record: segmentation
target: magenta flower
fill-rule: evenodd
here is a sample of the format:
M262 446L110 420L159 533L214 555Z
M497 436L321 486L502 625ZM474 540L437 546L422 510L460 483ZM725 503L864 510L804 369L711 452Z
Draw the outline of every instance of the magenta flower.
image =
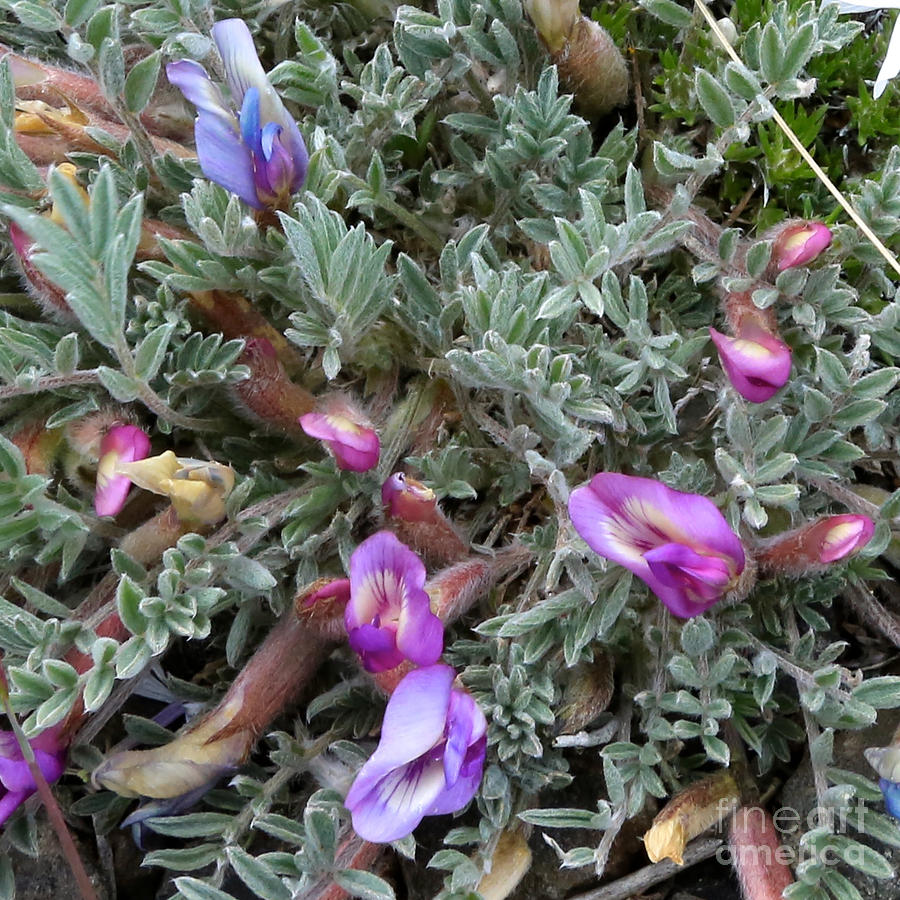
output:
M133 425L115 425L108 430L101 441L94 502L96 514L100 516L115 515L123 508L132 481L127 475L115 474L118 464L142 460L148 456L151 447L149 438L145 432Z
M401 472L396 472L385 481L382 487L382 501L390 518L401 519L408 522L432 522L438 518L437 501L434 492L419 481L408 476Z
M392 669L408 659L417 665L431 665L439 658L443 648L443 623L430 609L430 599L424 588L426 573L424 566L417 556L390 532L382 531L363 541L352 554L350 562L350 599L345 610L345 622L350 645L359 655L367 671L376 672Z
M0 782L7 791L0 799L0 825L2 825L25 800L37 791L37 787L14 734L6 731L0 731ZM49 728L29 741L35 756L36 762L47 783L53 783L61 776L65 768L66 750L59 742L59 729Z
M612 473L599 473L588 484L573 490L569 502L569 513L575 529L595 552L622 565L642 579L673 614L686 619L704 612L733 587L746 562L742 544L713 503L706 498L674 490L655 480Z
M206 177L238 196L248 205L257 209L285 208L289 197L301 187L305 179L308 162L307 149L295 121L287 112L260 64L249 29L242 19L229 19L214 24L212 34L222 59L230 102L226 101L219 86L213 84L204 68L192 60L175 61L167 66L167 77L199 111L195 126L195 138L200 165Z
M474 796L482 777L486 745L486 718L468 692L452 687L455 676L453 669L445 665L434 665L408 673L392 694L385 713L379 746L359 772L346 797L345 805L351 812L354 831L363 839L374 842L389 842L409 835L424 816L445 814L461 810Z
M311 437L322 440L334 456L338 469L360 472L368 471L377 465L380 454L380 441L374 430L356 422L344 415L336 413L307 413L299 418L300 425L305 433Z
M720 360L731 383L741 396L752 402L760 403L769 399L789 380L791 365L791 352L789 347L776 336L757 326L749 326L737 337L727 336L710 327L710 336L717 349Z
M780 229L773 243L772 258L779 272L791 267L806 265L814 259L830 245L832 238L831 230L822 223L814 221L791 222Z

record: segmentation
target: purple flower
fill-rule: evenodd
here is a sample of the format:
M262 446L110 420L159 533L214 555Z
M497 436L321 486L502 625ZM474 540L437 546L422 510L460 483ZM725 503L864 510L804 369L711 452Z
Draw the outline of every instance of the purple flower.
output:
M334 456L338 468L349 471L364 472L374 468L378 463L380 452L380 441L375 431L343 415L336 413L309 413L298 418L305 434L323 441Z
M622 565L644 580L673 614L686 619L704 612L732 588L745 565L744 547L713 503L706 498L674 490L655 480L612 473L599 473L588 484L573 490L569 503L569 512L575 529L595 552Z
M832 238L831 230L821 222L811 221L794 221L783 226L773 241L772 257L779 272L791 267L806 265L814 259L830 245Z
M134 425L115 425L108 430L101 441L94 502L97 516L115 515L123 508L132 481L127 475L115 474L118 464L142 460L147 457L151 447L149 438L144 431Z
M407 836L426 815L438 815L459 811L472 799L482 778L486 744L486 719L469 693L452 687L455 676L454 669L442 664L415 670L406 675L392 694L385 713L379 746L358 774L346 797L345 804L352 814L353 828L360 837L371 842L387 842Z
M230 102L226 102L219 87L211 82L205 68L191 60L176 61L167 66L167 77L199 111L195 126L195 138L200 165L206 177L239 196L247 204L257 209L285 208L287 199L304 183L308 162L307 148L295 122L287 112L260 64L249 29L242 19L229 19L214 24L212 34L222 58Z
M756 326L749 326L737 337L729 337L710 327L710 336L717 349L721 362L730 381L739 394L751 402L761 403L769 399L789 380L791 365L791 352L789 347L774 335Z
M431 665L439 658L443 648L443 623L430 609L430 599L424 588L426 572L421 560L390 532L382 531L363 541L352 554L350 562L350 599L345 610L345 622L350 645L360 656L367 671L378 672L395 668L407 659L418 665Z
M0 799L0 825L2 825L27 798L36 792L37 788L28 765L23 756L15 736L12 732L0 731L0 782L7 791ZM65 769L66 749L60 744L58 728L49 728L29 741L35 756L35 760L46 781L51 784L58 779Z

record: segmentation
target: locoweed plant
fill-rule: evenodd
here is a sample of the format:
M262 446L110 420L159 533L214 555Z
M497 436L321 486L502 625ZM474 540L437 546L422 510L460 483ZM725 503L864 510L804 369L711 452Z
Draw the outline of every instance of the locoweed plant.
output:
M735 0L725 28L739 60L727 54L700 12L674 0L573 8L576 23L619 47L630 82L614 110L588 114L564 27L551 51L520 0L281 2L26 0L5 3L0 33L0 177L4 290L0 302L0 643L14 707L29 738L55 728L69 767L53 790L88 839L130 822L166 896L219 900L406 896L402 872L430 869L441 898L471 898L516 847L507 896L540 849L588 882L648 864L634 838L670 798L728 767L744 807L767 802L801 764L810 766L819 821L796 832L790 900L854 900L861 875L887 880L900 835L877 786L897 781L840 754L846 740L898 706L900 474L900 308L896 295L900 213L895 84L874 100L869 86L886 39L825 0ZM445 629L439 674L455 688L428 744L483 764L483 778L464 812L427 820L427 849L407 834L384 848L355 836L343 800L361 769L372 804L395 770L367 768L390 695L407 671L366 673L347 643L341 587L355 549L390 528L424 560L431 607ZM211 26L242 15L280 104L259 122L260 88L243 83L224 104L204 106L204 129L233 128L196 160L193 108L165 78L166 67L188 59L191 90L241 76L218 58ZM112 790L103 758L172 740L162 708L192 715L189 761L139 810ZM139 479L110 516L95 506L95 479L124 478L103 439L114 428L148 436L147 464L168 461L148 492ZM13 896L13 853L37 854L36 798L13 816L0 836L0 895ZM601 472L646 485L632 497L588 503L584 527L568 499ZM257 654L292 652L266 635L291 616L310 664L281 667ZM848 220L781 126L795 135L879 241ZM397 600L351 620L374 643L398 629ZM225 147L240 155L249 205L215 181ZM259 706L233 686L249 660L271 680ZM660 525L652 498L697 495L681 519ZM729 547L711 562L702 520L713 512ZM741 856L740 881L749 900L761 875ZM278 675L297 670L305 681L282 686ZM242 739L226 744L238 714Z

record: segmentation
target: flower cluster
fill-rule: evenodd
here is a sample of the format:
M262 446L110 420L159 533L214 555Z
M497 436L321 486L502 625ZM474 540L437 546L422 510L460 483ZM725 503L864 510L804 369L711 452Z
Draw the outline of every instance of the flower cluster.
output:
M426 571L420 559L393 534L384 530L363 541L350 557L349 599L344 614L350 646L357 652L365 669L375 674L411 665L421 666L405 673L392 692L385 714L378 748L361 769L345 799L356 833L368 841L387 842L408 835L425 816L454 812L464 807L473 797L481 780L486 750L486 718L467 691L454 686L456 675L451 667L437 662L443 650L443 621L431 610L431 599L425 589Z
M775 316L771 309L760 309L754 304L751 292L729 292L725 300L725 313L732 335L728 335L710 327L710 336L718 352L721 363L731 383L741 396L754 403L762 403L774 396L788 381L792 364L790 347L778 336ZM781 225L772 237L772 250L768 275L772 277L789 268L808 264L830 245L832 232L820 222L791 221Z

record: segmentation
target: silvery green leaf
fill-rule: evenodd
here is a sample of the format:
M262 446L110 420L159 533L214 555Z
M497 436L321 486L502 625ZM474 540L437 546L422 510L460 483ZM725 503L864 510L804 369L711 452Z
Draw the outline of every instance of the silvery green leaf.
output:
M140 113L150 101L158 80L162 58L160 53L157 51L150 54L132 67L127 76L124 83L124 97L127 108L133 113Z
M735 118L735 110L729 94L722 86L709 72L701 68L695 73L695 88L699 102L711 120L717 125L724 128L733 125Z

